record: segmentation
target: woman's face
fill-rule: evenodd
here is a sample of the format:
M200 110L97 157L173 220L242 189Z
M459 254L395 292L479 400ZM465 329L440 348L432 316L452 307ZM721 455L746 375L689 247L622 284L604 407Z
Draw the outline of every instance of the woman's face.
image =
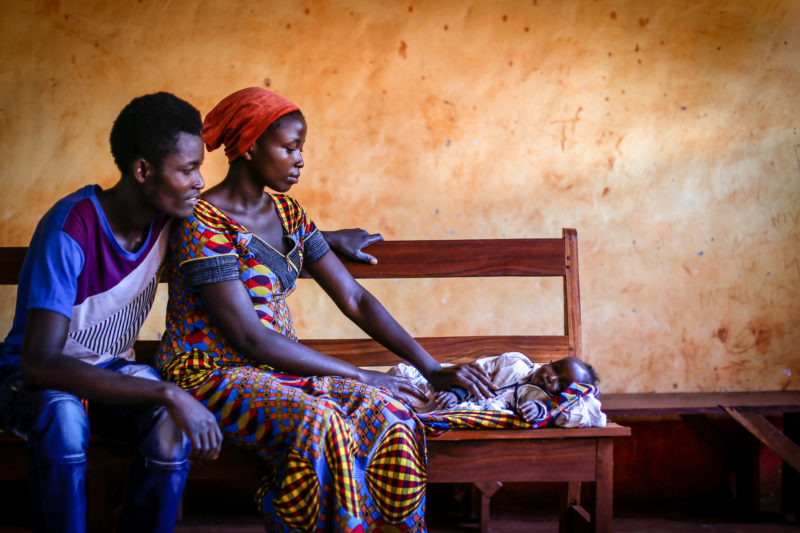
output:
M277 192L286 192L299 181L300 171L304 164L301 152L306 138L307 126L304 118L300 115L288 115L278 119L278 124L261 135L249 151L251 168L263 179L264 185Z

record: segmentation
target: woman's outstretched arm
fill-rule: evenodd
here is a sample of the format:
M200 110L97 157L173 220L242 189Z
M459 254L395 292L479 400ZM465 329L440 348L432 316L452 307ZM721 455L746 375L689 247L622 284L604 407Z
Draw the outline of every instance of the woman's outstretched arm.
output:
M241 281L237 279L198 286L200 296L214 323L229 343L237 350L255 363L266 363L281 372L301 376L315 375L319 376L334 375L353 378L368 384L385 388L396 396L421 396L421 394L407 379L362 369L342 360L316 351L282 335L261 322ZM336 257L333 253L327 254Z
M305 265L306 269L338 306L342 312L370 336L392 352L414 365L437 390L445 390L452 386L461 386L481 398L493 396L490 377L477 365L457 365L450 367L443 367L409 335L374 296L357 282L333 253L329 252L313 264Z

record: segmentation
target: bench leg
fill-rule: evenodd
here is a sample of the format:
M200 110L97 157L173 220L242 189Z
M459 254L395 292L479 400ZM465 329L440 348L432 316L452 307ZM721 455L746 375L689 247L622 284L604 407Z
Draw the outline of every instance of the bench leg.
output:
M481 533L488 533L489 528L490 508L490 498L502 487L502 483L498 482L478 482L473 484L481 494L481 502L479 515L480 523L480 529Z
M591 531L595 533L611 533L613 529L613 439L598 439L597 444L596 471L596 481L592 484L589 497L591 504L591 514L581 504L581 484L577 482L566 483L566 488L562 495L559 525L559 533L570 533L578 531Z
M570 533L578 529L576 520L588 524L590 520L588 515L581 507L581 482L569 482L564 484L564 488L561 495L561 504L559 520L559 533Z
M800 520L800 472L794 469L785 461L782 466L781 483L781 511L785 513L793 516L796 520ZM796 444L800 445L800 413L784 413L783 418L783 433Z
M596 533L611 533L613 516L613 439L598 439L597 478L595 485L592 513L592 530Z
M750 513L754 516L760 511L760 501L761 497L760 484L760 462L761 448L760 443L756 438L742 429L735 452L736 461L735 480L735 501L744 511Z

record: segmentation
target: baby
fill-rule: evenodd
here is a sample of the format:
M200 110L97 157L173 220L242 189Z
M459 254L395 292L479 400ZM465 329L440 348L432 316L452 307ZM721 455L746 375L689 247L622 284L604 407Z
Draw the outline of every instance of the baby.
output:
M516 412L527 422L532 422L541 418L548 410L547 401L564 390L573 382L595 385L599 379L593 367L574 357L567 357L545 364L532 363L523 353L509 352L499 356L485 357L475 361L491 378L496 396L482 399L475 397L463 388L457 387L434 393L430 385L420 377L415 376L413 370L402 364L392 369L390 373L407 376L426 393L427 402L412 401L412 405L417 412L424 413L436 410L444 410L467 403L469 408L488 410L506 410Z

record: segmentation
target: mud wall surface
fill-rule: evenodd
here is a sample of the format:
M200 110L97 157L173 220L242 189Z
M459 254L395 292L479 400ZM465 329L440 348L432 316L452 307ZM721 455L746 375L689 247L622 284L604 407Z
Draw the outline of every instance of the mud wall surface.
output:
M205 113L227 93L248 86L265 86L295 100L308 118L304 176L292 191L323 228L362 226L392 239L555 237L567 226L579 230L585 357L598 368L605 391L694 391L800 388L800 97L800 3L792 1L486 1L376 2L369 0L288 2L214 1L34 1L5 3L0 16L0 184L0 245L27 245L39 217L56 200L89 182L111 187L119 177L106 141L113 119L130 98L160 89L175 92ZM541 294L558 297L560 285L479 279L454 282L375 282L368 285L414 335L557 332L562 326L558 306L539 301ZM303 282L291 300L300 337L349 336L355 331L315 287ZM223 154L208 153L203 173L209 186L219 182L226 168ZM142 335L153 338L162 330L165 289ZM2 288L2 325L10 326L14 291Z

